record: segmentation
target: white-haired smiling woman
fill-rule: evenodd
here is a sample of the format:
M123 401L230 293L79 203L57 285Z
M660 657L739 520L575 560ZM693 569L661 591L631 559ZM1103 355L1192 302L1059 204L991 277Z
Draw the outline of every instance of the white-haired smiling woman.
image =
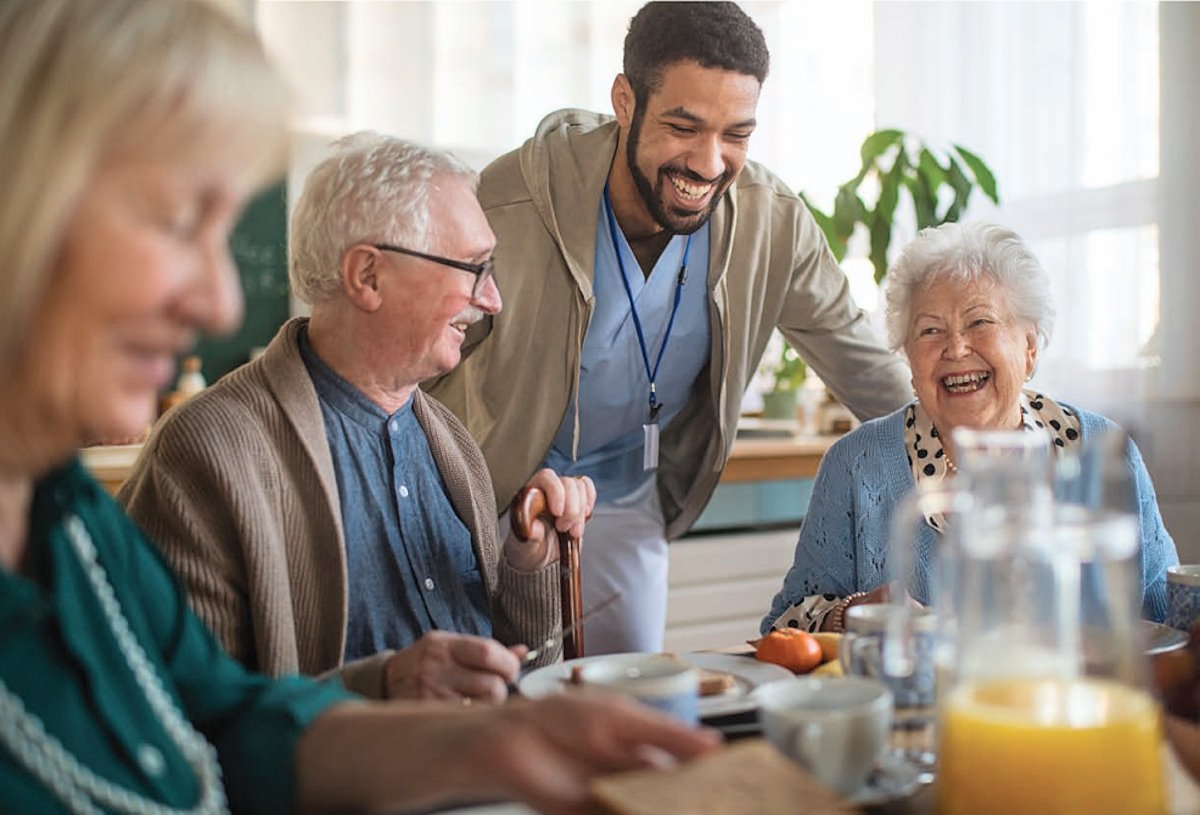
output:
M596 773L643 764L647 746L688 757L714 746L714 736L611 700L581 698L510 704L486 710L359 702L339 686L293 676L275 680L247 672L226 655L187 606L178 584L135 526L78 463L76 449L92 440L136 434L151 420L157 391L172 379L174 359L202 331L228 331L240 320L241 296L228 249L229 233L250 192L280 170L286 151L286 92L252 35L200 0L3 0L0 4L0 234L0 736L0 799L5 812L90 813L351 811L424 808L448 800L519 797L548 812L571 811L588 795L588 779Z
M764 632L774 627L799 627L808 630L841 630L848 606L887 600L889 524L895 505L918 483L955 477L956 470L952 431L959 427L982 429L1046 429L1057 451L1071 449L1116 426L1107 418L1056 400L1026 385L1035 371L1039 353L1052 334L1054 313L1047 274L1040 263L1017 233L995 224L949 224L924 230L903 251L889 272L886 296L886 323L890 347L908 357L916 399L893 414L866 423L833 444L821 463L792 564L761 625ZM1178 562L1175 545L1163 525L1151 481L1135 444L1128 442L1125 462L1135 491L1140 520L1143 616L1159 622L1165 617L1165 568ZM912 553L916 569L910 591L917 602L928 603L928 580L942 518L929 516Z

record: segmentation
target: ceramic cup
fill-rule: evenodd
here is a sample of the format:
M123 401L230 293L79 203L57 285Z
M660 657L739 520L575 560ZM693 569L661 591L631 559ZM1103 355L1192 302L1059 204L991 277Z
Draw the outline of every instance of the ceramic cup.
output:
M622 654L594 659L582 667L581 676L584 684L634 696L639 702L663 711L685 722L695 724L698 720L700 673L697 669L672 657L661 654Z
M1166 623L1170 626L1187 632L1200 616L1200 565L1175 565L1167 568L1166 585L1167 610Z
M844 795L852 795L861 789L887 747L891 726L893 695L882 682L859 677L798 677L773 682L755 689L753 697L759 706L759 715L765 737L782 753L799 763L825 785Z
M843 637L839 646L839 659L846 674L876 679L885 683L892 691L897 708L923 708L932 706L935 700L936 680L935 656L936 638L936 618L926 610L913 610L917 615L915 626L915 647L916 665L910 677L888 677L883 673L881 648L889 617L897 611L896 605L888 604L860 604L846 609Z

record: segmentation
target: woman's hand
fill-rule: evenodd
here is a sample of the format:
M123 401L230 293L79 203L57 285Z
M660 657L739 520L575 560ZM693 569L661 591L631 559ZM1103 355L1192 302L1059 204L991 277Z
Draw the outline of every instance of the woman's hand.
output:
M845 610L858 605L890 603L893 591L899 591L899 584L897 580L890 583L881 585L862 595L852 598L846 603ZM831 610L823 619L819 630L824 631L831 630L832 619L835 613ZM910 608L924 608L921 604L906 593L906 601ZM844 620L844 613L841 618Z
M591 811L590 784L595 777L622 770L673 763L698 756L721 744L717 732L688 726L657 711L620 698L581 689L532 702L518 699L502 705L466 708L434 703L413 704L348 702L331 707L315 719L302 736L296 750L297 809L302 812L429 810L443 804L503 800L522 800L546 815L581 815Z
M535 473L526 486L540 490L546 498L546 512L553 520L553 524L546 524L544 516L532 519L530 540L526 542L521 541L509 530L504 547L504 554L511 567L521 571L537 571L558 559L557 532L565 532L578 539L583 537L586 519L590 516L596 500L596 489L589 477L561 477L551 469L545 468Z
M686 726L658 712L622 699L588 691L558 695L533 703L510 702L502 707L471 741L473 747L463 765L476 768L475 775L484 786L494 785L498 798L524 800L540 812L559 815L590 812L590 782L594 777L624 770L668 764L698 756L720 744L720 737L713 731Z

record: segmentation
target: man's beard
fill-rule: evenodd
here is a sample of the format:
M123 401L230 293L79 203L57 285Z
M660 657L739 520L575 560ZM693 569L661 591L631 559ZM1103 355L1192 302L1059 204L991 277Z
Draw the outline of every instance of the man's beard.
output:
M679 215L667 210L662 203L663 183L672 183L666 179L666 171L671 171L696 183L707 184L711 181L683 167L665 166L659 168L656 187L641 171L637 162L637 150L644 118L644 108L636 106L627 142L627 163L641 198L655 221L666 230L674 234L690 234L700 229L710 218L724 192L730 176L728 169L715 181L713 193L707 206L699 213L690 212L686 215Z

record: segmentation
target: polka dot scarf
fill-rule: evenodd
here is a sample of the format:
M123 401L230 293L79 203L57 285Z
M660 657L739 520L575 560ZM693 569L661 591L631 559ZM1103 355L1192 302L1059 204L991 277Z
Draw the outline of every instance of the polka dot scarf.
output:
M938 431L919 401L914 401L906 409L904 442L915 483L930 479L936 482L945 478L948 470L945 453ZM1070 449L1080 442L1080 421L1071 409L1063 407L1047 396L1031 389L1022 390L1019 400L1023 426L1025 430L1044 429L1049 433L1056 450ZM927 521L936 531L943 532L945 521L938 512L925 517Z

